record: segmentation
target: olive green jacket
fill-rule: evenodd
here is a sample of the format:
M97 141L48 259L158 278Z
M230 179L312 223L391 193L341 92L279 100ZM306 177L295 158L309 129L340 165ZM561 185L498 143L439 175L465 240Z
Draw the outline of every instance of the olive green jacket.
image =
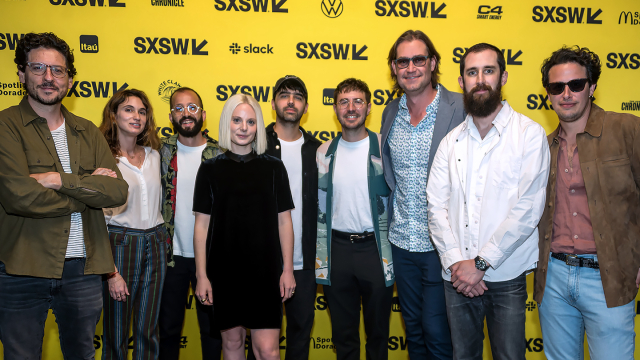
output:
M20 104L0 111L0 261L4 263L8 274L48 278L61 278L64 265L72 212L80 212L82 216L86 254L85 274L102 274L114 271L114 265L102 208L120 206L126 202L128 187L117 167L106 140L94 124L71 113L63 106L61 110L65 119L69 154L72 173L66 175L61 164L46 119L39 117L31 107L25 95ZM47 172L60 172L62 185L58 191L46 188L28 175ZM117 178L91 175L96 168L108 168L117 172Z

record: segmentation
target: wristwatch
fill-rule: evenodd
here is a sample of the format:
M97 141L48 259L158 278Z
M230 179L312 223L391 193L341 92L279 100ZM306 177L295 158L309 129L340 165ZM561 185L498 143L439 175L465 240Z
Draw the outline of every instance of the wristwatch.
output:
M475 266L478 270L485 271L489 268L489 266L486 261L482 257L478 256L476 256L474 260L475 260Z

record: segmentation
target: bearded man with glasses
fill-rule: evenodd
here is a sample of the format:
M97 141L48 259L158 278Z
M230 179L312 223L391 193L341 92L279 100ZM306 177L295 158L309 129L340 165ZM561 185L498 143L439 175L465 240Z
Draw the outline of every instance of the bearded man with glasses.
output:
M634 332L635 300L640 280L640 117L606 111L594 103L594 94L601 72L601 63L598 55L588 49L576 46L570 48L564 47L554 52L542 65L542 81L559 120L559 127L548 136L551 155L550 173L547 187L546 206L539 225L539 262L535 275L534 298L538 303L546 357L551 360L583 357L585 330L591 359L634 359Z
M168 260L159 316L160 340L160 359L175 360L179 358L180 345L189 285L195 290L197 284L193 242L195 216L192 210L196 175L201 163L222 153L217 141L208 136L202 129L206 116L201 97L195 90L187 87L180 87L170 97L170 112L169 117L176 133L169 137L162 139L161 158L161 181L163 188L163 216L169 237ZM219 359L222 351L220 333L216 331L211 332L210 319L211 308L196 301L196 309L200 332L202 359Z
M465 117L462 95L447 90L439 81L440 56L430 39L420 30L408 30L397 39L389 51L388 61L395 90L403 96L390 102L383 112L381 129L384 176L392 192L389 200L390 214L389 238L393 252L399 299L406 328L409 355L412 360L429 359L452 359L452 348L449 327L447 320L441 262L429 236L426 191L428 175L439 144L446 134L462 122Z

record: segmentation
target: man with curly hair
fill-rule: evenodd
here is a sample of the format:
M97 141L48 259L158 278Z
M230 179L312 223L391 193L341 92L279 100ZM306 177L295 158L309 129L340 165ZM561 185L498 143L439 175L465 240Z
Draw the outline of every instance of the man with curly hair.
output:
M118 169L107 143L95 124L71 113L61 104L76 74L73 55L67 43L52 33L28 33L18 42L15 56L20 82L24 84L27 94L20 103L0 112L0 259L0 337L4 350L4 360L41 358L44 326L50 308L54 312L59 329L61 349L65 359L92 359L95 355L93 340L103 305L101 276L115 270L102 208L120 206L126 202L128 186Z
M551 158L545 210L539 225L539 262L535 275L534 298L539 304L539 312L546 357L551 360L583 358L585 330L591 359L634 359L634 330L635 300L640 282L640 172L640 117L606 111L594 103L594 94L601 71L599 56L585 47L562 47L544 61L541 71L543 84L559 120L559 127L548 136Z

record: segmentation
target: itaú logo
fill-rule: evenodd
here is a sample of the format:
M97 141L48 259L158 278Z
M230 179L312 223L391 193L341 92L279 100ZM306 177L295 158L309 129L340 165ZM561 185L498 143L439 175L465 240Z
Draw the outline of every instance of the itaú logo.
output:
M337 18L342 14L343 10L343 4L341 0L321 0L321 8L324 15L330 18Z

